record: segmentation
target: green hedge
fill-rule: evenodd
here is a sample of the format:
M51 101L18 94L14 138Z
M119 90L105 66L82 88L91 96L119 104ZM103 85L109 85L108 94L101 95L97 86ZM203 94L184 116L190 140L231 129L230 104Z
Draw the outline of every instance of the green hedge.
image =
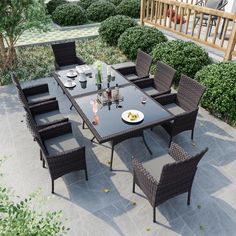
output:
M136 26L126 30L120 37L118 41L118 47L119 47L121 51L123 51L126 56L131 59L135 59L137 55L137 50L140 49L146 52L146 53L150 53L155 45L159 44L159 43L167 41L167 39L162 32L157 29L145 26Z
M73 26L83 24L87 21L85 10L82 8L77 4L76 4L69 3L58 6L56 9L53 13L52 18L54 22L62 26Z
M173 67L177 71L175 77L175 83L177 86L182 73L194 79L195 74L205 66L209 64L210 62L208 54L203 48L191 42L187 42L179 40L174 40L170 41L156 45L153 49L152 54L155 63L158 59L159 60Z
M88 7L87 12L87 16L89 20L96 22L100 22L111 16L115 15L116 13L116 8L114 4L110 2L104 0L100 0L93 3Z
M116 6L118 6L121 2L123 0L108 0Z
M203 97L202 102L202 106L209 110L211 112L219 117L227 120L230 124L236 125L236 63L232 62L223 62L218 64L214 64L204 67L203 69L196 73L195 78L197 80L201 83L207 87L207 89Z
M86 9L93 3L97 1L98 0L80 0L79 3L79 4L82 8Z
M50 15L52 15L52 14L58 6L64 4L68 2L65 0L52 0L50 1L46 4L47 10Z
M117 14L129 16L133 18L139 18L140 14L140 0L122 0L120 4L117 7Z
M116 16L111 16L101 23L101 25L99 29L99 34L103 41L109 44L110 45L117 45L120 35L128 28L136 26L137 24L135 20L127 16L118 15Z

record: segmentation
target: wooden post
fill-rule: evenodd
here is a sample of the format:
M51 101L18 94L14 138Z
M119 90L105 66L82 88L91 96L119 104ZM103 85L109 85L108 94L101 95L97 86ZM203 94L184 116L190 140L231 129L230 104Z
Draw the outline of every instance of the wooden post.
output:
M228 44L227 49L224 56L224 61L227 61L232 59L232 53L234 50L236 42L236 12L235 15L233 23L233 26L230 38Z
M145 1L147 0L141 0L140 16L140 24L143 25L144 25L145 10Z

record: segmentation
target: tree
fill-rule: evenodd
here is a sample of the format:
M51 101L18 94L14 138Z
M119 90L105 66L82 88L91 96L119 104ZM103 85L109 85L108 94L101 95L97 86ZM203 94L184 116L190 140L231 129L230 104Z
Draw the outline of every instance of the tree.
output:
M46 10L44 0L1 0L0 3L0 70L5 70L10 68L16 60L16 53L15 46L17 41L23 33L27 30L46 30L48 25L49 19Z

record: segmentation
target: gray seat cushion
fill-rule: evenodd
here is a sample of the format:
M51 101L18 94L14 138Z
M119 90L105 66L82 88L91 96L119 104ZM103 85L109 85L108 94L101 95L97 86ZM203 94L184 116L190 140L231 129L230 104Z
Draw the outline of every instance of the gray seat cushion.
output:
M52 95L51 97L50 95L47 91L46 93L42 93L31 96L28 96L27 99L29 103L35 103L50 99L52 99Z
M163 166L169 163L174 163L175 161L168 153L157 158L155 158L149 161L143 163L143 167L158 181L160 180L160 177L162 172Z
M77 68L75 67L79 65L78 64L70 64L72 65L60 66L60 70L73 69Z
M135 67L136 66L135 63L131 62L123 62L125 63L121 63L113 65L112 66L113 68L117 70L118 69L128 67Z
M174 115L175 115L175 116L180 114L185 113L185 110L180 107L176 104L174 103L170 103L172 104L165 105L164 108Z
M68 134L63 135L53 138L49 139L44 141L45 146L49 154L50 155L54 155L63 152L67 151L80 147L79 143L78 142L74 137L72 133L68 133Z
M154 96L159 94L159 91L157 90L153 87L149 87L141 89L150 96Z
M135 74L128 74L130 75L125 75L125 78L129 80L135 80L140 78Z
M34 118L37 125L43 125L49 123L47 122L51 122L61 120L64 118L60 112L59 110L55 110L50 112L39 114L40 115L35 115Z

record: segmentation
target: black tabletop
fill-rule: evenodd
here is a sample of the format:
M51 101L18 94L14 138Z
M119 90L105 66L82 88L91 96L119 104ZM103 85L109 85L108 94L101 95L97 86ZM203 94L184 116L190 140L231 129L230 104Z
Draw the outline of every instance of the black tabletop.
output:
M75 107L84 120L87 124L97 139L101 143L112 139L113 138L126 133L145 128L168 121L173 119L173 116L154 100L146 95L138 88L132 84L124 86L119 89L120 98L121 98L119 102L114 102L104 105L97 103L96 119L94 112L92 104L98 97L98 93L95 93L76 98L75 99ZM127 110L136 110L141 111L144 115L144 120L137 124L130 124L123 121L121 117L122 113ZM146 103L142 105L142 97L146 97ZM94 124L94 118L98 124Z

